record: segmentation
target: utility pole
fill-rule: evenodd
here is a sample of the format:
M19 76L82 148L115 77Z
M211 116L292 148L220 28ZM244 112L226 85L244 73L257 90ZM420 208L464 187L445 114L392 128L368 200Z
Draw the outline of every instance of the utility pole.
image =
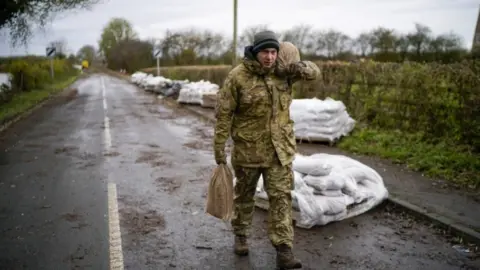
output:
M239 0L234 0L233 5L234 3L233 12L234 10L233 23L233 36L232 55L232 64L234 68L236 65L237 59L236 51L237 53L237 5L238 7L237 1Z
M476 26L474 31L474 36L472 44L472 50L480 46L480 5L479 7L479 12L478 14Z

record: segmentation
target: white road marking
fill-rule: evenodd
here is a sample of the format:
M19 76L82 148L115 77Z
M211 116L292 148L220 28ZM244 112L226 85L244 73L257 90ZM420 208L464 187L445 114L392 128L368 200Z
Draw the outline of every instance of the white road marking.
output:
M106 151L109 151L111 149L112 145L112 141L110 129L110 124L109 126L110 121L108 117L109 116L105 116L104 121L104 125L105 127L104 132L105 130L105 135L104 139L105 141L105 145Z
M108 196L109 226L109 242L110 264L110 269L115 270L124 269L124 265L121 234L119 220L116 184L109 182L108 185Z
M109 173L108 182L108 214L109 236L109 252L110 270L124 270L124 264L121 235L119 218L117 192L116 184L111 181L112 180ZM107 114L108 109L107 105L106 90L103 76L101 79L104 114L104 133L105 151L109 151L112 146L112 141L110 125L110 120Z
M107 105L106 90L103 77L101 77L102 93L103 105L105 118L104 116L104 128L105 126L104 133L104 141L106 149L104 150L109 151L112 146L112 139L110 125L110 121L107 115L108 108Z

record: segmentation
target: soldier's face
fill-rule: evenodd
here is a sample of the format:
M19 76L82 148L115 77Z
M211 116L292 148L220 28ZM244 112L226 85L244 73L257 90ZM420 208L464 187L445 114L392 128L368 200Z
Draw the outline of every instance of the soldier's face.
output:
M260 63L261 63L263 67L267 67L268 68L273 66L276 60L277 56L277 50L273 48L268 48L261 51L257 54L257 58Z

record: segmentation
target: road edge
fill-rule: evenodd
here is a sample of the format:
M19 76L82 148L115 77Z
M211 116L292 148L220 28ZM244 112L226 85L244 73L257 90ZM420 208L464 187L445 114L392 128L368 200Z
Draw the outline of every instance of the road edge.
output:
M436 213L430 212L418 206L401 199L395 196L390 195L387 199L388 203L407 211L414 216L431 221L434 224L442 228L447 230L449 234L462 238L468 242L473 243L480 246L480 234L467 226L457 222L443 215Z
M68 88L81 78L85 78L84 74L78 74L74 80L57 93L51 95L32 107L23 112L19 113L11 119L1 124L0 125L0 134L7 130L9 128L14 124L24 119L30 115L34 112L43 107L48 103L57 98L61 97L65 92Z

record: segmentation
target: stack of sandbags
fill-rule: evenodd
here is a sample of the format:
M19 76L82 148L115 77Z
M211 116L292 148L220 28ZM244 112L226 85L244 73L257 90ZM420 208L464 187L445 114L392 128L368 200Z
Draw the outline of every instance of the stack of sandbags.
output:
M184 85L182 89L180 90L179 95L177 101L180 103L194 104L203 105L203 95L215 94L219 91L219 86L208 81L202 80L198 82L192 82Z
M324 225L334 221L338 221L362 214L379 204L388 197L388 191L384 185L382 177L373 169L353 159L342 155L316 154L309 156L297 154L293 163L293 168L295 187L292 193L294 210L299 212L297 223L297 227L310 228L316 225ZM263 186L263 180L261 176L257 186L256 194L257 198L266 200L268 198Z
M337 101L330 98L324 100L314 99L294 99L291 104L290 109L291 116L295 123L294 125L295 135L298 140L333 142L346 135L352 131L355 125L355 120L350 117L345 106L341 101Z
M133 73L131 76L131 82L137 85L140 85L141 81L147 77L148 75L146 73L138 71L138 72Z
M149 84L151 84L151 82L154 77L152 74L147 74L147 76L141 77L138 82L137 84L144 89L146 89Z
M149 78L146 83L145 86L145 90L157 93L160 93L162 88L164 88L167 84L171 84L172 82L173 81L169 79L162 76L154 76L150 78Z

